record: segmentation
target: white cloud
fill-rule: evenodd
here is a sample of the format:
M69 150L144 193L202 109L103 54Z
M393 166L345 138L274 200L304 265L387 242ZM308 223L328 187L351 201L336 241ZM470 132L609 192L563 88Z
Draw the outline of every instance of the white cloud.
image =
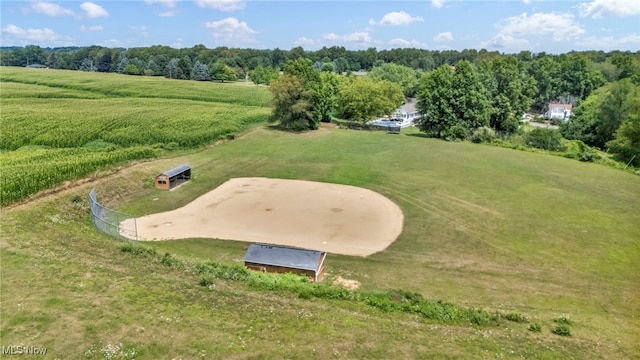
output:
M574 23L573 19L573 15L569 14L551 13L535 13L530 16L526 13L504 19L500 27L499 35L505 35L509 36L518 35L540 35L553 34L553 41L565 41L585 33L585 30L578 24Z
M213 37L219 39L233 43L251 43L255 42L253 35L259 33L249 27L246 22L241 22L232 16L219 21L207 22L205 26L214 30Z
M302 37L297 40L293 43L297 46L299 46L306 47L304 46L311 47L315 45L315 41L313 39L305 38L307 37Z
M62 36L56 33L52 30L48 28L36 29L23 29L14 25L10 24L4 28L0 30L3 35L18 40L24 40L36 42L50 42L55 41L62 40Z
M158 16L163 17L171 17L175 15L176 13L176 11L174 10L169 10L162 12L158 14Z
M241 0L197 0L196 3L199 7L205 8L209 8L221 11L229 11L242 10L245 6L245 2Z
M443 32L438 34L432 39L437 42L448 41L452 41L454 40L453 36L451 32Z
M428 48L428 45L424 43L420 42L416 40L407 40L399 38L396 38L389 41L389 45L396 48L419 48L424 49Z
M355 32L350 34L344 35L339 35L332 33L325 34L323 38L328 41L335 42L342 42L351 43L357 45L366 45L371 43L372 39L368 32Z
M425 20L420 16L412 17L409 13L402 11L397 12L392 12L385 14L382 18L377 24L384 26L397 26L408 25L414 22L421 22ZM375 25L376 21L370 18L369 23L371 25Z
M87 26L81 25L80 29L83 31L94 32L103 30L103 27L99 25L93 26Z
M619 50L627 50L637 51L640 43L640 35L636 34L630 34L623 37L613 37L609 36L601 37L587 37L577 42L577 45L582 46L587 49Z
M635 15L640 13L640 1L634 0L596 0L586 3L582 3L579 5L580 15L584 17L599 18L610 16L622 17Z
M167 7L172 8L176 7L177 1L175 0L145 0L145 3L150 4L161 4Z
M442 8L446 0L432 0L431 3L434 8Z
M47 2L38 2L31 3L31 7L35 12L44 14L51 17L62 16L72 16L75 14L72 10L64 8L56 4Z
M502 34L498 34L488 41L481 44L481 47L491 49L501 49L520 50L525 48L529 46L528 40L524 39L518 39L513 37L509 35Z
M531 0L522 0L524 4L529 5L531 2Z
M91 2L85 2L80 5L80 6L85 12L85 16L90 19L101 17L108 17L109 15L107 11L101 6Z
M166 10L159 13L158 12L158 16L163 17L169 17L174 16L177 12L177 0L145 0L145 3L150 4L161 4Z
M130 26L130 29L136 31L140 32L140 34L143 38L147 38L149 37L149 33L146 26Z

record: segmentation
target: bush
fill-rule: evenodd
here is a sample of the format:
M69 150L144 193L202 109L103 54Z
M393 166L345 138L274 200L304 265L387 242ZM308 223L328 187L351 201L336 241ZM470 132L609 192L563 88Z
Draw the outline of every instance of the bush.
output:
M564 324L561 324L557 326L551 331L555 334L562 336L571 336L571 333L570 328L568 325Z
M160 262L162 264L169 267L172 267L181 269L185 267L183 262L169 254L170 253L165 253Z
M505 314L505 318L510 321L520 323L524 323L528 322L528 319L524 316L520 314L516 313L510 313L506 315Z
M569 317L568 315L564 314L560 316L557 318L553 321L559 324L570 325L573 323Z
M563 142L564 139L559 131L554 129L540 128L536 128L528 132L525 136L524 141L527 146L550 151L565 151L566 147Z
M471 136L471 140L475 143L490 142L496 137L494 130L488 127L481 127L477 129L476 129Z
M542 330L542 326L538 323L531 323L528 328L529 331L536 332L540 333Z
M215 286L214 279L212 276L208 275L206 276L204 276L200 279L199 284L201 286L209 288L211 291Z
M138 246L133 245L133 244L128 243L126 244L121 246L120 249L123 253L124 252L130 253L137 256L148 257L152 257L156 255L156 253L155 249Z
M447 141L456 141L463 140L466 138L467 134L467 129L464 127L460 125L454 125L442 132L441 137L445 139Z

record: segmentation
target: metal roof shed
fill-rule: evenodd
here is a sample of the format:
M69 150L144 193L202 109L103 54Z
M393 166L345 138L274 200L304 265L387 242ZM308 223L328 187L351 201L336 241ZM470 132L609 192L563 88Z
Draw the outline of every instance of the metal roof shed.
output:
M321 281L324 275L324 263L326 256L326 252L321 251L298 248L266 244L252 244L249 247L244 258L244 262L246 267L253 270L265 272L286 273L293 273L307 276L311 281Z
M155 177L155 188L165 189L169 190L187 181L191 178L191 166L188 164L183 164L164 172L160 174Z

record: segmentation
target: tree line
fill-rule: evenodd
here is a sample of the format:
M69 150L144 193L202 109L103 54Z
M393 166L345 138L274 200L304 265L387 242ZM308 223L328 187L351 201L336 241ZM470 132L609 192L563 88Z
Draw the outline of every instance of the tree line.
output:
M310 51L297 46L289 50L273 49L245 49L221 47L209 49L201 44L190 48L177 49L165 46L123 49L96 46L60 48L43 48L36 46L0 48L0 65L20 66L38 63L50 68L119 73L133 75L162 76L174 79L206 81L230 81L247 78L257 85L269 85L274 96L273 121L280 121L285 128L298 130L315 129L321 121L329 121L333 116L364 123L374 117L390 114L408 98L417 97L421 118L418 125L422 131L431 136L449 139L469 138L479 131L485 134L489 131L505 138L517 132L524 112L544 113L549 102L568 103L574 105L574 115L561 125L561 133L565 138L579 140L590 146L630 154L636 153L637 142L628 139L637 133L638 89L640 82L640 52L604 51L572 52L556 55L523 51L517 54L504 54L482 50L443 51L418 49L364 50L350 50L337 46ZM350 76L357 71L367 72L367 76Z

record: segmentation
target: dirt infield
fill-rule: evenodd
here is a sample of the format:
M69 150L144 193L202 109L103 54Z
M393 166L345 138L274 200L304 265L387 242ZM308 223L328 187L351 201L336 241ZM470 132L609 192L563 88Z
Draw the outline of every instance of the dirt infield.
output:
M210 192L179 209L137 218L138 240L159 240L193 238L214 238L295 246L348 255L366 256L385 249L398 237L402 230L404 216L400 208L387 198L373 191L358 187L306 181L263 178L237 178L229 180Z

